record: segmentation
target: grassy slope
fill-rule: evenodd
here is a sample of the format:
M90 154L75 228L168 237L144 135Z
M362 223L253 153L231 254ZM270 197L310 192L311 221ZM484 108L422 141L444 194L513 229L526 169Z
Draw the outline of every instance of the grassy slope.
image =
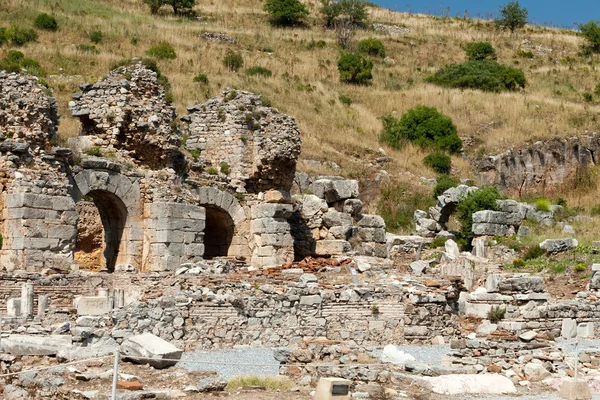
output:
M340 165L343 175L366 178L379 169L372 162L380 156L378 138L381 126L378 116L392 112L398 115L419 104L433 106L452 117L462 138L474 138L468 152L495 153L524 142L555 135L575 134L597 129L596 115L600 109L597 104L584 102L582 92L592 92L599 80L594 60L577 58L578 49L583 40L573 32L531 27L514 35L499 32L486 23L474 20L445 19L389 12L381 9L371 9L370 21L403 25L413 29L413 33L392 37L369 31L358 31L354 41L371 36L382 39L395 65L376 60L373 85L359 87L340 84L336 65L339 54L334 33L320 27L315 6L311 5L310 27L305 29L278 29L269 26L261 2L250 0L197 0L200 21L174 18L166 7L162 16L151 16L140 0L59 0L52 11L44 0L4 0L0 12L0 26L16 23L29 28L38 12L53 12L61 26L58 32L40 32L40 40L20 49L28 56L36 59L53 75L48 79L58 100L62 114L60 134L67 138L78 133L78 122L68 113L67 102L80 83L94 80L108 72L112 64L126 57L142 55L151 46L165 40L176 47L177 60L159 62L159 66L172 84L178 114L185 115L185 107L207 100L228 86L259 92L270 98L274 106L296 117L303 132L303 159L330 160ZM443 65L464 60L463 45L469 41L489 41L496 47L500 62L513 65L517 61L525 71L529 85L524 92L499 94L442 89L423 82L424 78ZM415 176L435 176L422 166L423 151L408 147L399 151L386 148L386 153L395 159L384 168L397 179L419 184ZM247 67L258 65L271 69L273 77L249 77L242 71L235 73L227 71L221 61L228 48L241 51ZM553 50L547 55L530 59L516 56L524 39ZM199 37L205 31L229 33L240 41L237 45L213 44ZM99 54L77 51L77 44L90 44L88 34L96 29L104 32L104 41L98 45ZM466 178L469 174L467 161L455 159L456 172ZM191 82L198 73L207 73L210 83L206 85ZM350 96L354 103L349 108L338 101L340 95ZM312 40L325 40L326 48L307 47ZM582 203L593 204L595 193ZM1 58L9 48L4 46L0 51ZM308 172L331 173L335 171L322 170Z

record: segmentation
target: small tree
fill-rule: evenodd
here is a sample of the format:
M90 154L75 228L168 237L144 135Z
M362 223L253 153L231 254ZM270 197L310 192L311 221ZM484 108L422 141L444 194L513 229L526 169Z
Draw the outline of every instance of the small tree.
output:
M182 14L191 12L191 11L195 5L195 0L164 0L164 3L169 5L172 7L174 14Z
M157 14L160 8L165 4L163 0L143 0L144 3L149 6L151 14Z
M341 15L346 18L349 19L352 24L357 26L366 24L367 18L367 9L366 11L367 4L367 0L340 0L339 2L341 9Z
M586 49L590 50L595 53L600 53L600 21L590 21L585 24L579 25L580 31L583 36L587 41L587 46L582 46Z
M288 26L298 25L308 16L309 12L305 5L298 0L266 0L264 10L270 14L271 23L275 25Z
M165 59L173 59L177 58L175 48L167 42L161 42L161 43L152 47L146 51L146 55L153 57L160 60Z
M321 7L319 11L323 16L324 22L326 27L330 28L334 26L334 21L338 18L341 13L341 6L339 2L332 0L321 0Z
M492 186L488 186L486 187L482 187L472 192L465 198L458 203L456 212L458 220L461 222L461 237L464 248L469 249L474 235L472 229L473 222L472 217L475 212L486 210L498 210L497 200L503 199L502 195L498 192L497 188Z
M520 6L518 1L511 1L502 7L500 10L501 17L496 20L497 24L509 28L512 33L518 28L522 28L526 23L528 16L528 12L526 8Z
M373 61L370 60L358 54L346 53L338 60L338 70L340 74L340 80L347 83L360 84L366 84L372 77Z
M439 152L429 153L423 160L423 163L428 167L438 173L448 175L451 171L451 157L446 154Z
M472 43L468 43L465 48L467 56L470 60L476 61L480 61L488 59L495 59L496 57L495 49L493 47L489 42L474 42Z
M34 21L35 28L52 31L56 31L58 28L58 24L55 18L51 15L44 13L40 13L36 18Z

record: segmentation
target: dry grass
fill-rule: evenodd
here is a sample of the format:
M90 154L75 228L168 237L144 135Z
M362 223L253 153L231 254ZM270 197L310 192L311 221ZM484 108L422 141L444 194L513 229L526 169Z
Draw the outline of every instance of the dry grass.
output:
M142 55L151 45L167 40L177 50L177 60L159 62L160 69L171 81L177 112L184 116L186 107L206 100L227 87L256 91L270 98L275 107L296 117L303 133L302 159L331 160L341 165L343 175L364 178L372 176L375 158L380 157L378 137L381 129L380 116L387 113L399 115L418 104L432 106L452 117L462 138L469 138L468 152L496 153L523 143L556 135L577 134L597 129L598 104L585 102L582 93L593 91L600 78L595 66L599 58L583 59L577 55L583 39L571 31L531 27L514 35L498 32L487 22L403 14L380 9L371 9L370 21L397 24L412 28L413 33L392 37L369 31L358 31L354 41L371 36L381 38L393 63L376 62L371 86L352 86L340 84L336 65L339 54L334 33L320 27L315 1L309 2L312 11L308 28L282 29L269 27L261 2L249 0L197 0L200 19L195 21L173 17L166 8L161 16L151 16L140 0L59 0L52 11L44 0L3 0L0 10L0 26L16 23L29 27L38 12L54 12L60 27L58 32L41 32L39 41L22 48L26 55L37 59L52 75L48 80L53 88L62 114L60 134L67 138L78 133L79 125L69 114L67 104L80 83L96 80L108 72L112 64L122 59ZM524 92L499 94L443 89L424 82L424 78L443 65L464 61L463 44L476 40L489 40L497 50L499 62L524 68L529 84ZM408 146L401 150L383 149L395 160L384 168L394 176L408 172L420 176L434 177L432 173L422 166L422 150ZM229 48L242 52L246 66L238 73L229 72L220 62ZM541 57L530 59L516 56L524 39L553 50ZM224 32L238 38L238 45L210 44L200 37L203 31ZM99 55L77 51L78 44L90 44L88 34L96 29L104 32L104 41L98 45ZM246 77L245 68L257 65L273 70L273 77ZM470 177L468 161L454 158L454 167L464 177ZM208 75L209 85L191 82L200 72ZM350 107L343 105L338 99L341 94L354 100ZM309 47L312 40L325 40L326 48ZM9 49L2 47L0 57Z
M272 377L266 377L250 375L248 376L238 376L229 380L226 390L232 391L244 387L263 387L267 390L271 391L276 390L286 391L294 387L294 382L287 377L282 376Z

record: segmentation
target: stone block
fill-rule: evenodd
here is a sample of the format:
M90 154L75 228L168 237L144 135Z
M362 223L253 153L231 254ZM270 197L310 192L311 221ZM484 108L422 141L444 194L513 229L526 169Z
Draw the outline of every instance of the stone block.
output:
M300 305L306 305L310 306L314 305L321 304L322 300L321 296L319 295L308 295L306 296L301 296L300 299Z
M352 219L350 215L342 212L337 211L334 209L330 209L324 213L322 217L323 225L328 228L336 226L343 226L352 225Z
M584 381L575 381L570 379L564 381L560 387L559 395L562 399L571 400L588 400L592 399L592 395L589 384Z
M473 223L472 230L475 236L508 236L514 234L514 230L511 226L499 224L483 223Z
M320 198L325 200L329 203L332 203L341 200L352 198L357 198L359 195L359 185L357 180L341 180L319 179L314 181L312 185L314 194Z
M315 251L315 256L337 256L345 254L351 250L351 246L349 242L344 240L321 240L316 242Z
M293 206L289 204L259 204L251 207L251 219L268 218L283 218L287 219L292 215L293 211Z
M539 246L544 249L551 253L557 253L567 251L577 247L578 243L577 239L569 238L563 239L547 239L542 242Z
M563 318L561 326L561 337L566 339L570 339L576 337L577 335L577 322L575 319L567 318Z
M328 235L326 239L330 239L330 240L334 239L341 240L347 240L352 236L353 228L350 224L346 226L335 226L330 228L329 231Z
M587 338L595 336L594 329L594 323L592 322L586 322L582 323L577 324L577 337L580 338Z
M357 230L356 237L360 240L364 242L386 243L385 229L381 228L367 228L359 227Z
M268 233L269 234L286 234L290 232L290 226L289 222L285 219L281 218L259 218L261 219L256 219L251 222L251 233L258 234Z
M21 314L21 298L9 298L7 301L7 316L10 317L19 317Z
M144 333L144 334L132 336L124 340L120 350L125 359L138 363L144 364L148 364L155 368L160 369L175 365L178 361L166 361L169 360L179 360L184 352L170 343L150 333Z
M111 310L108 298L104 296L82 296L77 300L77 304L76 306L78 315L90 315L90 316L107 314Z
M317 385L313 398L315 400L350 400L350 385L353 383L349 380L339 378L320 378Z
M345 213L352 215L356 215L360 213L363 207L362 201L358 199L348 199L340 201L334 203L334 207L337 211Z
M52 204L51 208L56 211L70 211L75 210L75 203L73 199L69 196L53 196L52 199Z
M72 339L70 335L54 335L50 336L26 335L19 335L15 334L1 339L1 344L4 352L14 355L23 356L27 355L42 356L56 355L59 351L72 346Z
M515 213L496 211L484 210L486 211L480 211L473 213L472 218L473 224L478 224L485 223L489 224L510 225L520 225L522 221L521 213Z
M385 228L385 223L382 217L378 215L360 214L356 216L356 222L359 227L372 228Z
M328 208L327 202L317 196L313 195L305 195L302 199L301 213L304 218L309 219L314 216L320 212L327 212Z

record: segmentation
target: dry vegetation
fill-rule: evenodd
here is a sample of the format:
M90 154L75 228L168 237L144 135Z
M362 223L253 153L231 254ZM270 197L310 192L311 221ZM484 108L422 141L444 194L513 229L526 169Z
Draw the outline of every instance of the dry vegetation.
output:
M251 0L197 0L198 20L175 18L166 7L162 15L152 16L140 0L59 0L51 3L40 0L3 0L0 10L0 27L15 23L29 28L39 11L51 13L58 19L59 31L41 32L39 40L20 49L27 56L38 60L49 73L48 80L58 100L62 116L60 133L64 138L78 134L78 123L69 115L67 104L80 83L94 81L108 72L113 64L125 58L143 55L148 48L162 41L171 43L178 53L175 60L159 62L159 66L171 83L178 113L184 116L186 107L207 100L228 86L258 92L269 98L275 107L296 117L303 132L303 159L328 160L339 164L345 176L369 179L378 168L373 167L374 159L381 156L378 138L381 128L380 116L387 113L400 114L419 104L435 107L452 118L471 155L497 153L519 144L551 136L579 134L597 129L600 96L594 95L592 102L584 100L583 93L592 93L600 80L596 65L598 58L581 58L578 53L583 39L573 31L531 27L513 35L499 31L490 23L472 19L444 18L396 13L381 9L370 9L369 21L411 27L412 33L392 37L369 30L357 31L354 42L367 37L377 37L383 41L390 61L376 60L372 86L353 86L340 83L337 70L338 49L335 33L322 27L315 0L310 5L311 13L307 28L282 29L269 26L262 2ZM529 83L525 91L501 94L444 89L424 82L424 78L445 64L465 61L463 45L472 41L490 41L498 51L498 62L523 68ZM415 184L420 176L434 177L434 173L423 167L422 159L426 152L408 145L402 150L384 149L394 160L384 168L396 178ZM240 52L244 56L245 67L236 73L228 71L221 61L229 48ZM224 32L238 39L237 45L211 43L201 38L202 32ZM78 50L78 44L91 45L88 34L100 30L104 36L95 53ZM547 49L530 58L518 54L524 40ZM263 66L273 71L272 77L247 76L244 71L250 66ZM468 161L454 157L455 174L470 178ZM209 84L193 83L193 76L206 73ZM353 102L349 107L339 101L339 95L349 96ZM319 40L325 41L325 48L310 45ZM5 46L0 49L1 58L10 47ZM333 173L329 168L321 168L320 173Z

